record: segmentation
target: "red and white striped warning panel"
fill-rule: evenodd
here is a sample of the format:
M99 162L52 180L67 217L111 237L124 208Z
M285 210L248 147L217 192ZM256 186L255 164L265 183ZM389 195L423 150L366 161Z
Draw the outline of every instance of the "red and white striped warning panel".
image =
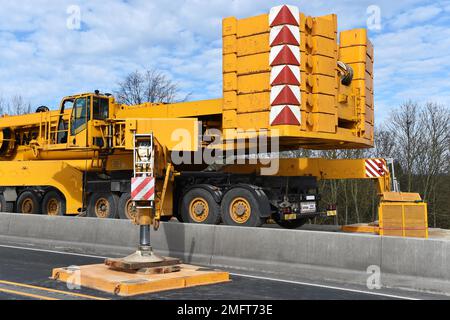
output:
M272 111L274 111L270 113L270 122L272 126L289 124L294 125L300 125L299 118L300 120L300 110L298 106L288 105L280 105L272 107Z
M300 64L300 50L298 46L288 45L282 45L278 46L271 47L270 58L270 66L275 67L273 66L288 65L293 65L299 68Z
M287 85L300 86L300 68L290 65L284 65L286 66L280 65L282 66L276 66L272 68L271 77L271 86Z
M131 187L131 199L134 201L155 201L155 179L152 177L139 177L137 178L132 178Z
M278 86L273 86L271 92L271 106L282 105L295 105L299 106L301 101L300 92L300 87L296 86L288 85L282 85Z
M301 82L300 61L301 63L300 46L300 13L297 7L287 5L283 5L272 8L269 15L269 23L271 28L270 37L270 59L269 63L272 68L271 75L271 103L270 122L272 126L285 125L294 125L299 126L301 123L301 114L300 110L301 102L301 92L300 88Z
M389 173L386 162L384 159L366 159L365 164L366 176L369 178L376 178L384 176L388 173Z
M279 26L271 28L270 37L270 46L275 47L273 46L286 45L300 46L300 31L299 27L295 26L287 25Z
M300 22L299 19L300 15L298 7L287 5L280 5L271 9L269 16L269 21L270 27L273 27L283 25L290 25L299 26Z

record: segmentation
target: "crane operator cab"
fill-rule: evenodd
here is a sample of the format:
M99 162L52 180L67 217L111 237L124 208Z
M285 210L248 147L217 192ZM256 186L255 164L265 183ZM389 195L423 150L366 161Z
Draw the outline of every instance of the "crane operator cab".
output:
M70 148L104 148L110 146L107 138L109 135L109 127L108 122L109 116L112 111L111 109L114 104L114 98L110 95L101 95L98 91L91 93L68 97L64 98L61 103L60 112L57 127L56 144L61 145L63 144Z

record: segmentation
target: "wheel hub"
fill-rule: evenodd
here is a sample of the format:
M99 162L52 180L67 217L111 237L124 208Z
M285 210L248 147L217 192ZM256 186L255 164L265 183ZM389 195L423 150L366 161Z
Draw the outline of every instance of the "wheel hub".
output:
M101 218L105 218L108 216L109 210L109 203L106 199L102 198L97 201L95 208L96 215Z
M199 204L201 203L194 205L194 210L195 214L199 216L203 214L205 210L204 204Z
M189 207L189 212L192 219L196 222L201 223L205 221L208 217L209 213L209 206L206 200L202 198L195 198L191 203Z
M22 213L29 214L33 212L34 207L32 199L25 199L22 205Z
M47 207L48 215L54 216L58 214L59 208L59 202L55 199L51 199L48 203Z
M251 206L249 202L245 199L243 198L237 198L231 203L230 208L230 215L233 220L237 223L241 224L245 223L250 219L252 210L251 211Z
M240 203L236 206L236 213L238 216L242 216L246 213L247 209L247 208L244 204Z

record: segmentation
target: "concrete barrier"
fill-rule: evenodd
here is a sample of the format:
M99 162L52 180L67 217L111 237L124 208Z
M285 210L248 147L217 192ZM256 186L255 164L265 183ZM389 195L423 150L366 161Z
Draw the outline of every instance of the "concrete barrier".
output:
M159 254L180 258L186 262L218 267L255 271L286 279L330 280L361 285L365 285L370 274L366 273L370 266L380 267L382 286L389 287L429 291L450 294L450 241L381 237L369 235L326 232L254 228L241 228L222 226L187 225L178 223L163 223L160 230L151 234L152 245ZM69 251L112 256L122 256L135 250L138 243L138 228L127 221L115 220L101 220L86 218L69 218L7 214L0 214L0 242L5 243L26 243L47 248L56 248Z
M5 214L0 214L0 239L9 240L9 242L25 243L27 244L45 246L51 249L54 248L62 249L66 251L81 252L89 254L104 254L106 249L111 250L112 255L120 255L134 247L138 240L138 235L139 229L128 221L112 220L100 220L88 218L68 217L54 217L35 215Z

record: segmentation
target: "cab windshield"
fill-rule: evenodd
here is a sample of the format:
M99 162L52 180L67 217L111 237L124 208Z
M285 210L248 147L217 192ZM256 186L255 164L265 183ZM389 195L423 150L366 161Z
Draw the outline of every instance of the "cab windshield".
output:
M72 136L77 134L85 129L87 121L90 119L90 104L91 98L84 97L76 99L74 105L72 113L71 126L71 134Z

